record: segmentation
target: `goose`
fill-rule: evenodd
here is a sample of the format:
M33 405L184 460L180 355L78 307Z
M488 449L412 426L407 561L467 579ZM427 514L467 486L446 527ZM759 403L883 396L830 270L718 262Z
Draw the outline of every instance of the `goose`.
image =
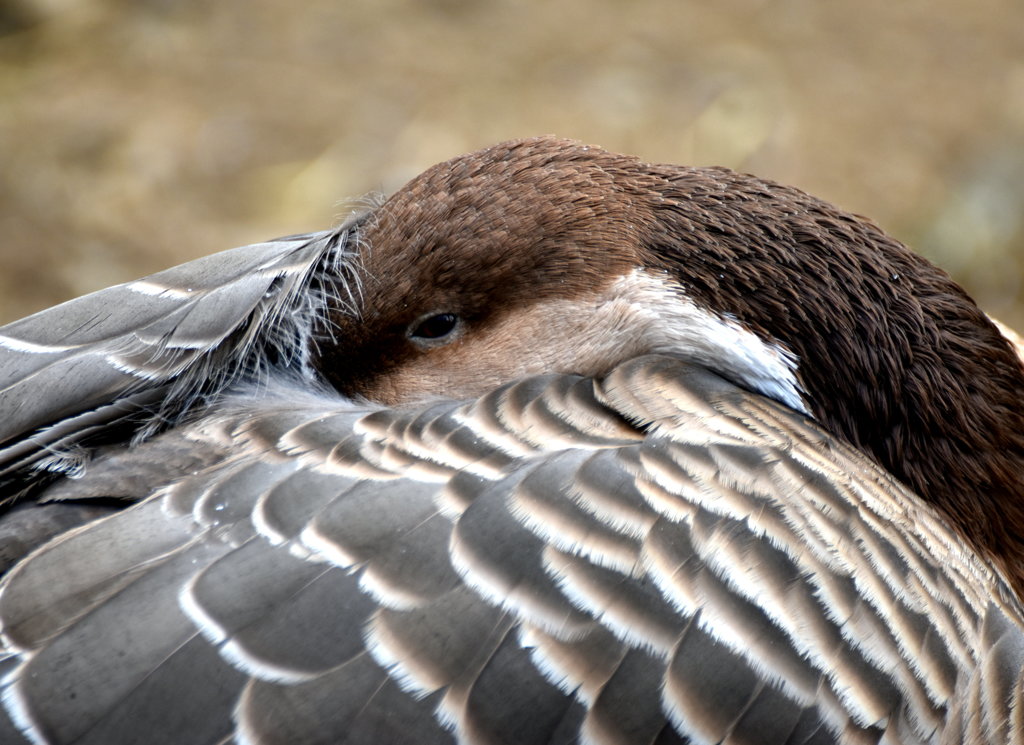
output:
M349 744L1024 743L1024 413L1024 367L1012 343L947 275L872 224L794 188L724 169L657 165L571 141L545 137L503 143L432 167L391 196L333 229L226 251L65 303L0 329L0 566L0 743Z

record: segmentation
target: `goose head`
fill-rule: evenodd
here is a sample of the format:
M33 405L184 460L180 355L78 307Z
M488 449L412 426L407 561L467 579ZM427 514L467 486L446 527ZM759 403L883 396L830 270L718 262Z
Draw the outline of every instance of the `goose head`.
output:
M341 392L398 406L433 396L470 396L525 374L556 371L599 376L629 357L647 353L676 354L807 415L872 458L940 510L978 551L1001 567L1019 593L1024 590L1024 371L1013 347L952 278L869 222L791 187L724 169L655 165L567 140L540 138L504 143L439 164L417 177L375 211L361 230L351 306L329 313L314 354L317 370Z

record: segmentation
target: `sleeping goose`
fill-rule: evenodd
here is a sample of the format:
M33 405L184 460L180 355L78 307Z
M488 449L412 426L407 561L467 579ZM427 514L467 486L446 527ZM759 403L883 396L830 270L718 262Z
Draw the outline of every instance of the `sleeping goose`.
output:
M72 301L0 329L0 475L6 510L0 522L0 678L2 743L349 743L623 743L1024 743L1024 414L1024 368L1013 347L952 279L871 224L795 189L724 169L655 165L565 140L538 138L499 145L434 166L384 202L333 230L234 249Z

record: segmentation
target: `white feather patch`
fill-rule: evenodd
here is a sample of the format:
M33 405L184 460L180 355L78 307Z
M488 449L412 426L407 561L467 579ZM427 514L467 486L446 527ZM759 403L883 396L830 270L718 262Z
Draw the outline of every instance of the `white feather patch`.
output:
M638 333L645 353L666 353L673 354L711 369L736 383L774 399L804 414L810 414L795 373L799 362L795 355L779 342L769 342L727 315L719 315L694 303L674 281L644 269L637 269L617 280L612 286L610 296L629 302L629 312L633 317L633 329Z

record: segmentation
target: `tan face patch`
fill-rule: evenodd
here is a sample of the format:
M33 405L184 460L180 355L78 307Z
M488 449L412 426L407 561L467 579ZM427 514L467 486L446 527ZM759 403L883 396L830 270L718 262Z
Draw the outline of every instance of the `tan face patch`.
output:
M543 301L523 309L512 310L500 316L497 322L480 329L471 329L449 345L427 350L372 382L362 395L394 405L438 396L462 398L480 394L497 385L525 375L552 372L601 373L622 360L644 351L639 339L632 329L634 319L629 304L599 296L591 299Z
M602 292L569 300L545 300L500 314L495 321L480 328L468 328L450 344L427 350L372 380L358 391L366 397L393 405L436 397L469 397L524 375L554 372L601 375L628 358L650 353L671 353L712 368L734 381L784 402L801 411L807 411L795 375L796 360L777 345L767 343L738 324L715 316L691 303L667 277L638 269L609 284Z

